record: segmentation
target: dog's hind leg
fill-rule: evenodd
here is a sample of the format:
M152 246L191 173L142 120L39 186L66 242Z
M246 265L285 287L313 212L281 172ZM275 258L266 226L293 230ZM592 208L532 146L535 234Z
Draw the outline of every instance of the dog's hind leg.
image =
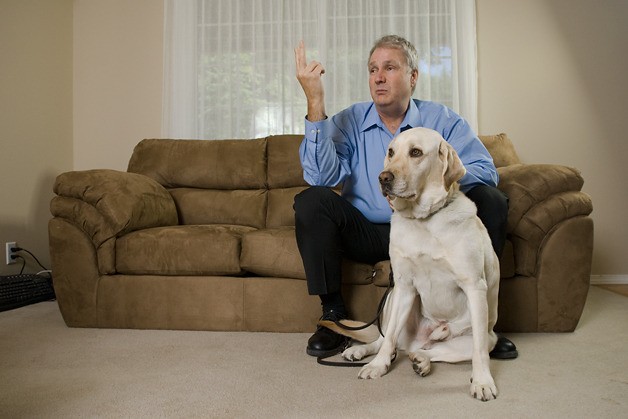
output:
M428 355L423 351L416 351L408 354L415 372L422 377L428 376L431 371L431 361Z
M449 325L445 322L441 323L433 330L429 336L429 340L432 341L443 341L447 339L451 336L451 333Z
M469 361L472 359L473 351L473 338L469 335L455 337L449 340L438 342L432 342L432 346L427 349L420 349L412 351L409 355L416 353L418 357L427 357L434 362L440 362L455 363Z
M409 359L411 360L414 371L423 378L431 373L431 362L443 362L454 363L471 360L472 354L472 336L461 336L446 341L432 342L429 349L414 349L408 353Z

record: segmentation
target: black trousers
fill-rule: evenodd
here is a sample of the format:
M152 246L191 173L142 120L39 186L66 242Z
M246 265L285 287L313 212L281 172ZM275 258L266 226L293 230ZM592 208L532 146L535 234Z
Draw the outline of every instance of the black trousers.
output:
M321 295L340 292L341 286L341 263L343 258L371 264L389 259L389 246L390 224L374 224L350 203L329 188L315 186L307 189L296 196L294 201L296 236L298 246L304 265L308 287L308 292L312 295ZM480 185L465 193L477 205L479 217L487 229L496 253L500 255L505 242L508 205L508 197L495 187Z

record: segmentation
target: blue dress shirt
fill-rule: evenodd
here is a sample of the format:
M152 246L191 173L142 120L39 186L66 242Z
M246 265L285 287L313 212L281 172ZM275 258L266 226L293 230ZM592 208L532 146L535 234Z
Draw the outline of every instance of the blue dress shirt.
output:
M306 182L314 186L334 187L342 183L342 196L350 202L373 223L389 223L392 212L387 201L380 190L378 178L383 168L384 160L389 144L394 136L409 128L420 127L430 128L440 133L456 150L467 171L466 175L460 180L461 191L465 192L480 184L496 186L498 182L498 175L491 156L465 120L450 109L434 102L412 99L403 121L394 135L385 126L376 110L373 102L357 103L333 116L322 121L312 122L305 119L305 137L300 146L300 156Z

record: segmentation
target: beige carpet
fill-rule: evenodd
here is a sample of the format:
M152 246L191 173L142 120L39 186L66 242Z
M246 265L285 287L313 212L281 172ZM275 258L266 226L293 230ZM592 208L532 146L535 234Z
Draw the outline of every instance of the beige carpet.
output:
M628 417L628 298L592 286L583 317L576 331L570 334L514 334L509 336L519 347L520 357L513 361L492 361L491 367L500 392L497 400L485 403L474 400L467 394L471 364L436 364L430 377L421 378L414 373L407 359L401 354L392 371L380 380L357 380L357 369L320 366L304 352L307 334L289 334L74 329L65 326L55 303L44 303L0 313L0 418L141 417L258 417L262 418L369 417L587 418L607 418Z

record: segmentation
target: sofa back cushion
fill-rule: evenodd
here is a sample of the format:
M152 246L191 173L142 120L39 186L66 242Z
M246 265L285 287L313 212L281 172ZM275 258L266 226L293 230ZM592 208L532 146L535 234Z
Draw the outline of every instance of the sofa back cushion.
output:
M180 224L232 224L261 228L265 226L267 201L266 150L266 139L242 140L193 140L147 139L142 141L136 146L129 162L128 171L145 175L157 181L169 190L176 204Z
M480 135L479 138L492 156L494 163L497 168L521 163L513 144L506 134L501 133L496 135Z
M139 173L152 178L167 188L187 187L193 188L227 190L246 189L262 189L266 187L266 139L245 140L189 140L147 139L140 142L135 148L129 163L128 172Z
M219 224L246 226L262 228L266 225L266 210L269 191L265 189L241 190L228 190L181 188L169 189L175 203L179 217L179 224L186 225Z
M289 226L294 226L294 213L293 208L294 196L303 190L308 186L304 179L299 157L299 147L303 139L303 135L281 135L267 137L268 167L268 208L266 222L267 228L275 228Z

